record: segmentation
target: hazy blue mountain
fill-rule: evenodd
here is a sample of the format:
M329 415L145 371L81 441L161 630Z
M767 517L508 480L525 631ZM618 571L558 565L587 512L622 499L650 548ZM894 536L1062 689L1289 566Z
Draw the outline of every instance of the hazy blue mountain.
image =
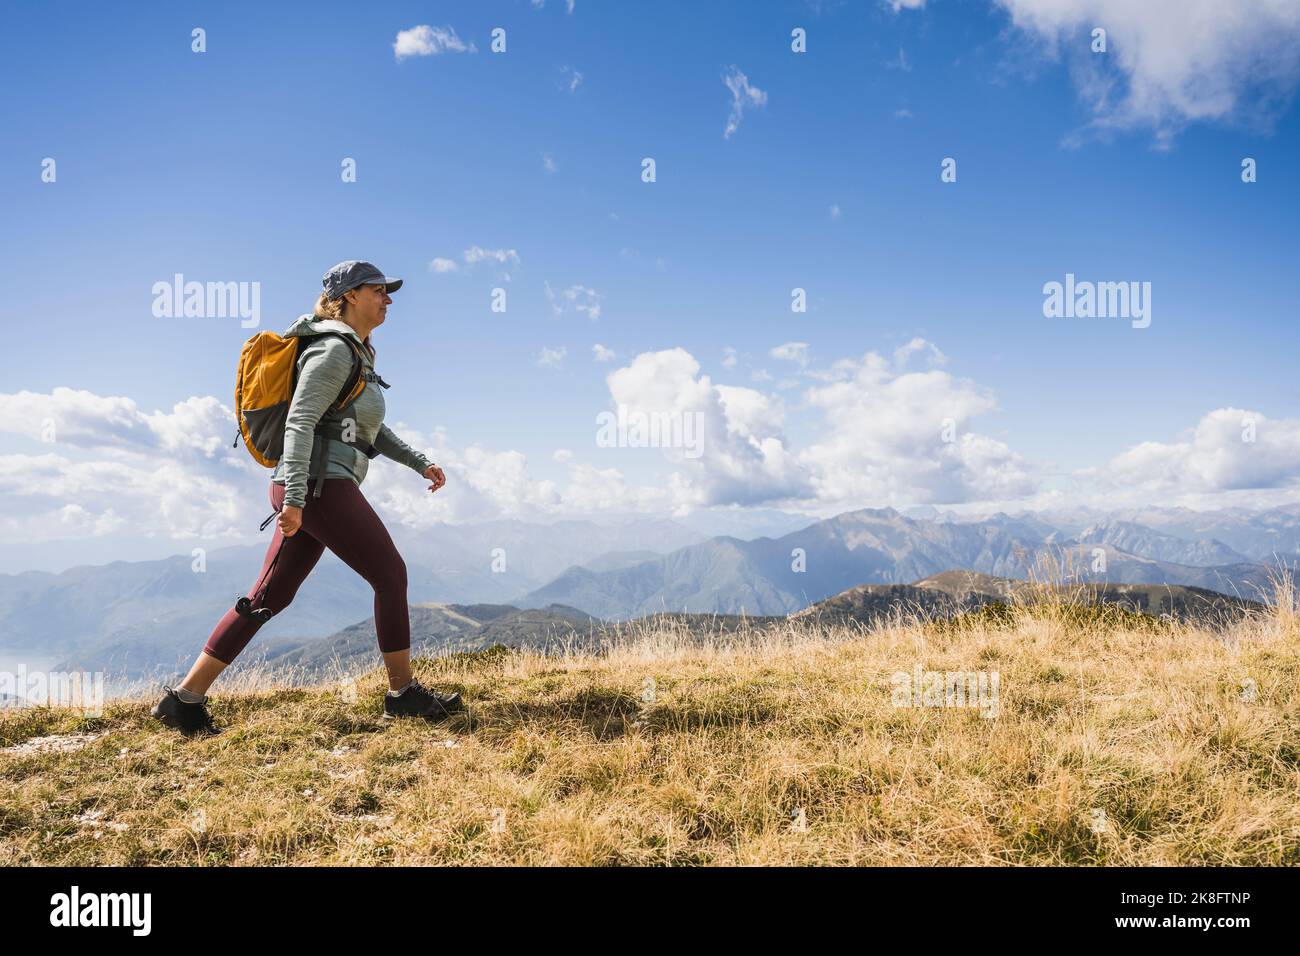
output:
M748 542L725 537L688 547L633 567L601 572L572 567L551 583L510 602L528 607L560 602L602 617L624 619L664 611L770 614L787 614L825 597L863 583L912 581L956 566L1016 577L1024 570L1020 552L1029 553L1042 544L1042 532L1004 516L1000 520L968 524L923 522L907 518L892 509L868 509L847 513L775 539L763 538Z
M442 524L418 532L398 526L392 529L394 540L407 563L412 592L420 594L418 600L454 603L497 602L545 583L572 565L580 565L607 553L634 550L664 553L704 540L705 536L668 519L642 518L599 523L590 521L560 521L545 523L505 520L462 525Z
M102 671L111 674L133 674L155 666L186 667L202 648L215 624L258 577L264 550L255 547L223 549L208 555L206 572L192 571L189 557L74 569L57 576L57 582L0 621L5 650L38 647L61 655L57 668ZM372 588L332 555L326 554L303 585L290 608L261 628L257 641L332 632L373 607Z
M600 571L573 566L553 581L510 602L524 607L558 603L576 607L600 617L617 620L665 611L771 614L787 614L845 590L865 583L905 583L957 568L1007 578L1033 578L1052 581L1104 581L1194 586L1252 598L1271 593L1270 568L1252 562L1210 567L1190 566L1133 555L1107 544L1075 542L1034 516L996 514L982 520L941 523L913 520L892 509L864 509L832 518L780 538L746 542L722 537L629 567ZM1105 555L1106 566L1093 570L1098 547Z
M1132 555L1190 566L1216 566L1251 563L1251 559L1221 542L1211 538L1186 539L1133 522L1123 521L1106 521L1091 526L1080 533L1076 539L1081 543L1107 544Z
M584 562L582 566L592 571L606 571L635 566L660 556L657 552L645 550L607 552Z
M598 630L598 622L583 612L558 605L542 609L525 609L493 604L421 604L410 608L412 653L416 656L479 650L498 645L513 647L545 647L589 641ZM268 664L312 678L324 673L346 673L378 664L379 654L374 619L369 617L321 640L275 642L258 656Z
M761 537L777 537L808 526L819 521L817 517L770 509L749 509L716 507L699 510L675 520L705 537L729 536L744 540L751 540Z
M1129 522L1192 542L1203 539L1216 541L1255 562L1271 563L1274 555L1292 554L1300 550L1300 504L1291 504L1260 511L1235 508L1210 511L1197 511L1180 507L1149 507L1108 512L1083 508L1050 510L1036 513L1038 517L1060 528L1075 537L1091 526L1109 522Z

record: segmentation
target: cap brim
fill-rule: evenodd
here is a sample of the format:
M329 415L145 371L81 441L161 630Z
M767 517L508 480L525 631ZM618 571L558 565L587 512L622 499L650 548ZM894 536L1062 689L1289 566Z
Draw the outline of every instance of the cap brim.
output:
M336 300L347 292L365 286L383 284L386 293L396 292L403 285L403 280L399 278L383 276L375 276L363 280L338 291L333 294L326 292L327 297L332 301Z

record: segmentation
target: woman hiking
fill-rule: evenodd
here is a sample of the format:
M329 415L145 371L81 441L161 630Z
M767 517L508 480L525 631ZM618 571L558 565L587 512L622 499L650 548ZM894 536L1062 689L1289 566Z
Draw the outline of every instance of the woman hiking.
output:
M344 261L327 271L314 314L301 316L285 333L285 338L308 337L297 343L297 375L283 429L283 450L271 478L270 501L279 518L259 576L247 595L221 618L185 679L152 708L153 717L187 734L220 732L207 709L207 690L272 615L286 608L326 547L373 586L376 633L391 687L384 700L384 717L441 718L464 708L458 694L438 694L412 678L406 568L382 522L359 490L372 456L380 454L410 467L432 482L429 492L436 492L446 481L443 471L384 426L386 384L374 371L370 334L385 321L386 311L403 280L389 277L367 261ZM337 402L347 386L360 390L347 406L338 410ZM355 376L364 376L364 389Z

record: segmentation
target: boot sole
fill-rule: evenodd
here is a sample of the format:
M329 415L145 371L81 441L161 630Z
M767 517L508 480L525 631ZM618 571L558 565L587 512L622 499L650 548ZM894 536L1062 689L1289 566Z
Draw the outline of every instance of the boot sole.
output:
M382 719L387 720L392 720L408 718L416 718L435 721L443 720L463 711L463 707L450 710L443 708L438 708L427 713L423 714L393 714L386 711L382 712Z

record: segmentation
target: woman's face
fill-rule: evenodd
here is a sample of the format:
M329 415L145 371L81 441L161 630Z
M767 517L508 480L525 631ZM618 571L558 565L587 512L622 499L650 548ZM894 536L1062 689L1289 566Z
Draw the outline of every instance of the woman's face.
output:
M348 293L349 301L349 317L354 317L358 323L372 328L381 325L385 319L387 306L393 301L387 294L383 285L364 285Z

